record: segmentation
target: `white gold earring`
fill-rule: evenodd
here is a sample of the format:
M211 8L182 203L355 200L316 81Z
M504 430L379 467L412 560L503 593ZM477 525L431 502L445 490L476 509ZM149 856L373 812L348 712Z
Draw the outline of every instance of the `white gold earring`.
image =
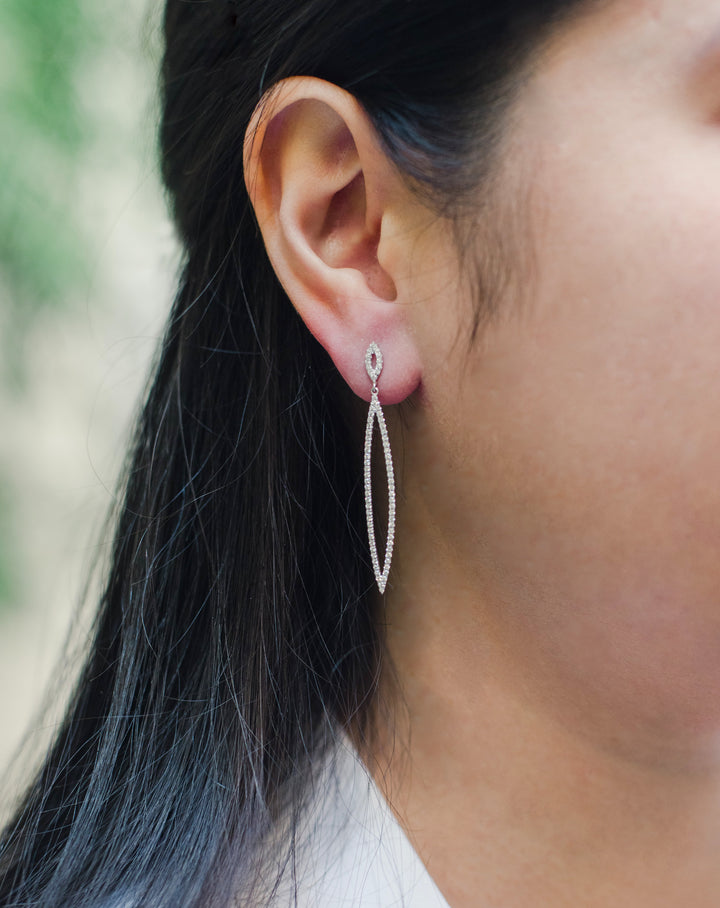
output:
M379 400L377 382L383 367L383 356L377 344L373 341L368 348L365 357L365 366L372 383L371 399L366 426L364 454L364 480L366 512L370 550L375 577L381 594L384 593L390 569L394 542L396 503L394 476L391 452L385 419ZM382 571L379 562L373 513L371 473L371 455L374 420L377 419L384 451L388 485L388 523L385 556Z

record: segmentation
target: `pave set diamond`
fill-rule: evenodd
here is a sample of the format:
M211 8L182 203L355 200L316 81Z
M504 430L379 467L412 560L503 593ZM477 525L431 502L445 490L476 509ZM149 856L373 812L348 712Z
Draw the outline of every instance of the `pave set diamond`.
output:
M380 404L377 382L383 367L382 353L376 343L372 342L368 348L365 357L365 364L368 375L373 383L366 427L364 454L364 478L366 513L371 557L375 576L381 594L384 593L389 574L394 542L396 507L394 475L389 439L384 415ZM373 513L371 470L371 458L374 423L377 419L384 452L388 485L388 523L384 567L380 569Z

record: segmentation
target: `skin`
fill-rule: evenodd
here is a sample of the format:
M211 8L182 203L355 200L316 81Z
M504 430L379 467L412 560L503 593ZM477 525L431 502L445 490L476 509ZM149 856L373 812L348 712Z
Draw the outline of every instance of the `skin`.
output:
M359 397L370 400L363 353L372 339L380 344L386 364L378 385L390 428L400 494L393 570L383 604L394 676L385 676L385 698L396 707L397 727L386 726L367 761L429 871L453 908L468 906L686 906L712 908L720 904L720 254L720 12L716 0L624 0L599 7L565 25L554 36L511 113L492 205L497 230L515 224L504 245L518 252L500 310L468 351L465 341L474 304L471 276L461 270L450 226L422 207L386 160L361 107L337 87L312 79L288 79L258 111L247 136L246 180L271 259L292 301ZM394 406L409 397L401 431Z

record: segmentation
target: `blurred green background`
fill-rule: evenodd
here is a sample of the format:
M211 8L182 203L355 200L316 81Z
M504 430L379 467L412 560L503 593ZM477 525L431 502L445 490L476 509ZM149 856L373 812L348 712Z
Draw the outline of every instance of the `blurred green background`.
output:
M0 10L0 772L29 722L49 681L89 564L98 542L97 531L112 494L134 406L170 300L178 254L159 185L155 149L157 121L156 76L160 54L161 3L135 0L119 4L103 0L2 0Z

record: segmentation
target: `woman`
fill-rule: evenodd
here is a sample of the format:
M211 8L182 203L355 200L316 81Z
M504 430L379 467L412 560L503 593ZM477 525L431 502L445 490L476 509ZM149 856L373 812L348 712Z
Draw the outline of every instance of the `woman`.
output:
M185 268L130 454L94 637L65 722L3 838L1 904L54 906L388 905L713 907L720 904L720 402L720 11L715 0L628 0L492 3L168 0L161 137L163 172L186 253ZM368 403L372 424L385 414L393 460L385 477L381 434L374 432L370 535L366 537L363 456ZM398 489L394 548L388 483ZM381 537L388 520L390 576Z

